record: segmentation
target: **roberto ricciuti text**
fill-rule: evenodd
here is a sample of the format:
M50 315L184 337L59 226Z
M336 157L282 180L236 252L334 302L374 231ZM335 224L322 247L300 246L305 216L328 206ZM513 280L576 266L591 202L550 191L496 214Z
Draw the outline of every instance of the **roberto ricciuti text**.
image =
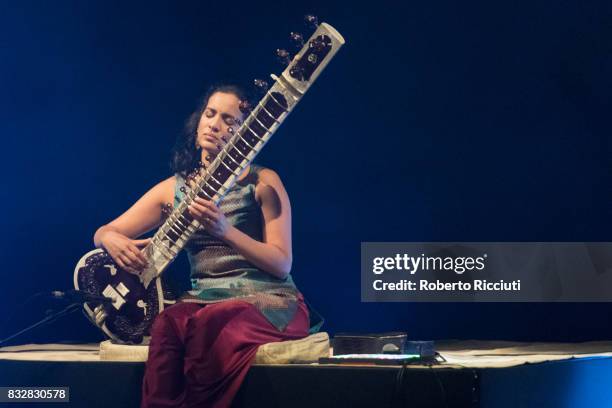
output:
M373 286L374 290L379 291L466 291L521 291L521 284L520 280L509 281L499 280L495 281L479 280L474 280L470 282L461 281L455 282L441 282L440 280L432 281L422 279L417 282L404 279L396 282L384 282L381 280L373 280Z

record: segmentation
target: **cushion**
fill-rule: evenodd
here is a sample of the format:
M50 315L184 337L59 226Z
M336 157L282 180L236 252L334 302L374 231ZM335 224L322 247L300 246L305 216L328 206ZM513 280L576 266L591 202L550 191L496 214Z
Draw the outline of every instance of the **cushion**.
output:
M298 340L276 342L264 344L260 346L254 360L254 364L300 364L317 363L320 357L329 357L330 353L330 343L328 333L324 332L320 332Z
M316 363L320 357L328 357L330 350L329 335L325 332L320 332L298 340L276 342L265 344L260 346L254 360L254 364L293 364L300 363L305 364L312 363ZM148 350L148 345L134 345L114 344L109 340L100 343L99 355L101 360L108 361L120 361L143 362L147 360Z

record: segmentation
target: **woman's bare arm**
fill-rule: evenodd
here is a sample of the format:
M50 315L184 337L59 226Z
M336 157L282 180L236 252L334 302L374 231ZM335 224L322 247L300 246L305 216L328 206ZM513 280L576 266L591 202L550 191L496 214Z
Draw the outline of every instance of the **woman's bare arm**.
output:
M171 177L156 185L146 193L131 207L116 219L98 229L94 236L94 244L98 247L103 247L117 263L121 267L133 272L146 266L146 260L138 248L148 242L148 240L135 240L141 235L159 226L163 222L162 209L164 204L173 201L175 177Z

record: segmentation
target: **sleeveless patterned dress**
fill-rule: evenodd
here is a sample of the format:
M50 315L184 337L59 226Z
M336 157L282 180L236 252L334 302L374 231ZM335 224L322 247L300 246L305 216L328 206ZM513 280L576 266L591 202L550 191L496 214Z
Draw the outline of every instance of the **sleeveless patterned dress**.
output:
M284 281L258 269L233 248L221 240L212 236L202 228L194 233L185 247L191 267L190 273L192 290L180 300L188 302L213 303L230 299L238 299L251 303L278 329L282 331L295 315L298 291L290 274ZM255 197L255 189L261 167L252 164L248 175L243 179L235 183L222 200L219 207L226 217L229 223L255 240L262 241L263 235L263 216L259 205ZM188 189L184 178L177 174L174 203L175 207L180 203Z

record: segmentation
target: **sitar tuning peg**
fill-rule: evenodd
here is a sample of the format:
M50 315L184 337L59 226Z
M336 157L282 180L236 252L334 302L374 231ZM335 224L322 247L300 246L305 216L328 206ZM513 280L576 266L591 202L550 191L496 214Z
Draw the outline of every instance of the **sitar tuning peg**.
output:
M251 106L248 100L242 100L239 105L239 108L243 115L248 115L251 111Z
M305 23L310 27L314 29L316 29L317 28L319 24L318 19L316 16L312 15L309 14L304 17Z
M292 77L302 81L304 80L304 68L296 64L295 66L290 69L290 72L289 72Z
M302 34L297 32L291 32L290 34L290 38L291 40L297 48L299 48L303 47L304 43L304 40Z
M284 65L288 65L290 62L290 56L288 51L284 49L277 49L276 52L277 60Z
M311 40L309 44L310 48L317 52L321 52L325 47L326 45L324 41L320 38L316 38L312 40Z
M259 92L264 93L268 91L269 85L266 81L259 79L255 79L254 81L254 85L255 85Z

